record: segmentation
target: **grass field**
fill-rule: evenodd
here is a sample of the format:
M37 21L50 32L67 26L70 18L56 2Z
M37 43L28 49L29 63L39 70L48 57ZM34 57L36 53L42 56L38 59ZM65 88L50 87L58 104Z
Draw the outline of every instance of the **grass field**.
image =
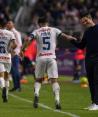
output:
M30 76L28 76L27 79L28 79L28 83L26 84L22 84L22 91L20 92L14 92L9 94L9 102L7 103L2 103L1 97L0 100L0 117L98 117L98 111L89 111L82 109L86 107L90 104L90 97L88 88L81 88L79 84L75 84L71 83L72 78L66 77L60 77L59 82L60 82L61 90L61 100L62 110L60 111L56 111L55 109L54 102L54 98L52 94L52 89L50 85L48 84L42 86L40 93L40 104L38 109L34 109L32 105L33 99L33 83L34 81L32 77Z

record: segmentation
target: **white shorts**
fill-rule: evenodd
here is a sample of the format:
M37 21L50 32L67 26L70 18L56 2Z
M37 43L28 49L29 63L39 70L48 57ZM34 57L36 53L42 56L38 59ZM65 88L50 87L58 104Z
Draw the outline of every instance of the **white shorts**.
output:
M5 72L5 71L9 73L11 69L11 63L0 63L0 72Z
M38 58L36 62L35 69L35 74L36 78L42 78L45 76L45 72L48 76L48 78L58 78L58 72L57 63L55 59L51 58Z

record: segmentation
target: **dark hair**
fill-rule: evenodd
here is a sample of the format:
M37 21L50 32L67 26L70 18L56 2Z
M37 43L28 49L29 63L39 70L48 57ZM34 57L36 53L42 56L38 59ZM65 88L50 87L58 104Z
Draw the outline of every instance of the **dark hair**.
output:
M3 27L7 24L8 20L8 19L4 14L0 14L0 25Z
M80 17L80 18L87 17L92 19L92 18L91 14L87 13L89 14L85 14L81 16Z
M81 9L79 12L79 14L80 18L87 17L91 18L91 16L90 12L86 9Z
M39 17L38 22L38 24L43 23L41 24L46 23L48 22L48 21L46 17Z
M4 27L5 26L7 22L6 19L1 19L0 17L0 26Z

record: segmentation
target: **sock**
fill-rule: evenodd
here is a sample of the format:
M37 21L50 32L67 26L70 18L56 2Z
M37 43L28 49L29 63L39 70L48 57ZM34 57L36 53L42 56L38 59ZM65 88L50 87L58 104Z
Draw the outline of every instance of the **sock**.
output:
M35 96L39 96L39 91L41 87L41 83L37 82L35 82L34 87L34 94Z
M56 82L52 84L53 91L55 96L55 101L58 103L60 103L60 93L59 95L60 91L60 87L58 83L59 82Z
M9 88L9 80L5 80L5 87L8 88Z
M5 80L5 81L6 93L8 97L8 93L9 85L9 80Z
M3 77L0 77L0 87L3 88L5 87L5 82Z

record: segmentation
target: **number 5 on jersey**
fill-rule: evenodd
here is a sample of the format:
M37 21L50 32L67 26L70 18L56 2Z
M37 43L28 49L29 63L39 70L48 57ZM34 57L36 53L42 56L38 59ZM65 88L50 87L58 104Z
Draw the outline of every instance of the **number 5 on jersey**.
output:
M42 37L43 41L43 50L50 50L50 37Z

